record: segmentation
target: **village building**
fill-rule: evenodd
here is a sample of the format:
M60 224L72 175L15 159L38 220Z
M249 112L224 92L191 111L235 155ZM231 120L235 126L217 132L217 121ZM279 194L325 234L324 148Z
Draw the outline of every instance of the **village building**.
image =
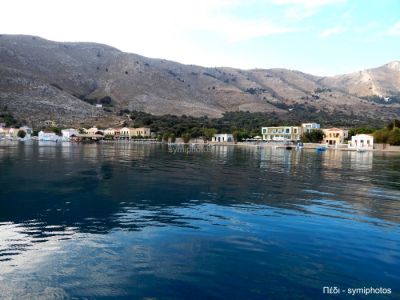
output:
M8 135L9 128L1 127L0 128L0 137L4 138L6 135L7 133Z
M41 141L47 141L56 142L61 138L53 132L51 131L40 131L38 134L38 140Z
M151 135L151 133L150 128L142 127L138 128L135 128L135 132L136 136L146 137L150 137Z
M331 145L335 145L344 144L345 141L348 137L348 130L337 128L332 128L328 129L323 129L324 135L324 140L326 144Z
M10 135L10 130L13 128L0 127L0 137L3 138L8 138L12 137Z
M124 127L120 129L120 133L119 137L123 139L129 139L135 137L150 137L151 135L151 133L150 128L146 128L144 127L140 128L136 128Z
M91 135L95 135L99 134L103 135L103 131L101 130L96 127L91 127L93 128L89 128L86 133L86 134Z
M47 127L56 127L57 125L55 121L51 120L46 120L45 122L44 120L44 125Z
M121 133L121 129L119 128L109 128L104 131L104 135L107 136L118 137L120 134Z
M234 142L234 138L232 134L215 134L212 138L212 142Z
M364 134L358 134L354 136L353 135L350 142L349 140L348 147L349 149L360 150L373 150L374 140L373 136L372 135Z
M305 133L309 132L313 130L320 129L320 124L316 123L302 123L301 128L302 126L303 133Z
M264 141L299 141L302 134L302 127L298 126L280 126L278 127L262 127L261 130L262 136Z
M18 134L19 128L1 128L0 131L0 135L1 135L6 138L13 138L11 139L17 138Z
M65 129L61 130L62 135L63 139L68 140L73 137L74 137L78 136L79 132L75 129L71 128L69 129Z

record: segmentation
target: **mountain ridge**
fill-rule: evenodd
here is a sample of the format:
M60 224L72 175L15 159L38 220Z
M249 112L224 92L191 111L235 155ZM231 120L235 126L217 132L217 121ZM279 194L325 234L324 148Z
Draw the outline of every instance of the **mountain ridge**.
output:
M52 119L62 125L74 125L88 123L118 124L127 119L117 113L121 110L136 110L158 115L167 114L218 117L228 111L243 111L285 114L292 108L307 111L343 112L352 115L387 119L397 117L400 111L400 104L390 99L400 94L400 61L393 61L376 68L335 76L316 76L299 71L279 68L245 70L228 67L209 68L195 65L188 65L162 59L150 58L136 54L123 52L113 47L103 44L82 42L53 42L39 37L20 35L4 35L0 36L0 106L6 106L17 117L33 124L39 124L46 119ZM371 97L381 97L389 100L382 103ZM94 104L103 104L101 109Z

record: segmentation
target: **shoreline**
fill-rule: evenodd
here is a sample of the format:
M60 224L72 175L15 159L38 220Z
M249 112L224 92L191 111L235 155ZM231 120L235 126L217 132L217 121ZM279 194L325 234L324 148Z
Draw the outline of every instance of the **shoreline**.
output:
M149 145L154 144L161 144L169 146L173 145L178 146L186 146L190 147L197 146L225 146L248 147L261 149L263 148L282 149L286 150L286 145L279 143L258 143L250 142L252 143L240 142L235 143L233 142L219 142L197 143L185 143L181 142L175 143L168 143L151 140L109 140L90 143L69 141L41 141L36 139L24 140L20 140L0 139L0 145L24 143L44 143L48 145L54 144L55 145L59 145L64 143L79 144L126 144L130 143L135 144ZM344 144L338 147L328 147L324 144L308 143L304 143L302 149L298 149L297 151L306 150L315 150L319 147L323 146L326 147L326 151L338 151L359 152L355 149L346 148ZM359 153L372 152L396 152L400 153L400 146L393 146L380 144L376 144L379 148L365 150ZM290 145L293 148L287 151L296 150L296 145Z

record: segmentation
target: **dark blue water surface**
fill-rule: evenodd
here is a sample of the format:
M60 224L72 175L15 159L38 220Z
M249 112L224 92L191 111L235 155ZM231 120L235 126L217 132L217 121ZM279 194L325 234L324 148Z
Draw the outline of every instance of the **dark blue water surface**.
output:
M209 153L169 153L167 146L128 144L70 145L4 144L0 146L0 299L108 299L112 298L141 299L400 299L400 155L330 151L323 153L226 146L213 147ZM391 288L392 294L384 296L349 295L343 291L338 295L323 293L323 286L339 287L342 291L349 288L380 287Z

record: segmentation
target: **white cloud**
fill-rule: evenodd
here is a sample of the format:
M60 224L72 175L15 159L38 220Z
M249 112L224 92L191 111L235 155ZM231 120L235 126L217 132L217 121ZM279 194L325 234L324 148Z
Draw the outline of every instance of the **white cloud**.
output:
M354 27L353 30L356 33L364 33L368 32L372 30L374 30L380 27L380 23L376 21L372 21L366 24L360 25Z
M266 19L243 20L228 13L229 9L244 3L244 0L204 0L200 1L188 0L175 0L163 1L157 0L135 1L115 1L111 6L108 0L90 0L82 1L78 0L62 1L43 0L35 3L27 0L8 0L7 4L3 5L3 11L9 11L0 18L0 27L7 32L22 33L42 35L55 39L75 40L79 39L94 40L89 36L118 39L126 43L134 39L147 37L146 42L153 36L162 40L180 37L193 30L200 31L211 31L218 34L223 38L230 41L239 41L267 35L295 31L296 29L277 25Z
M323 6L337 4L342 4L348 1L346 0L272 0L273 3L283 5L293 4L307 6L312 6L316 7L319 6Z
M281 26L273 24L273 23L267 20L241 20L230 17L222 17L213 17L208 19L206 24L200 24L196 29L204 30L216 33L229 42L238 42L260 37L283 33L294 32L301 30L298 28Z
M236 7L248 3L244 0L177 0L115 1L111 2L106 0L66 0L62 1L46 0L33 1L29 0L7 0L2 3L2 11L5 12L0 19L0 26L2 33L36 35L58 41L89 41L105 43L125 51L139 53L147 56L165 58L194 63L205 61L201 57L208 55L198 48L204 46L203 42L209 43L216 40L220 43L234 43L270 35L295 31L299 29L276 24L267 18L260 18L248 20L240 18L229 12Z
M335 27L329 28L325 30L324 30L320 33L320 37L325 38L334 35L340 34L346 31L345 27L337 26Z
M297 21L310 17L318 13L318 12L322 7L332 5L338 5L343 4L347 2L347 0L272 0L272 3L279 5L284 5L289 7L286 10L285 15L288 19L292 20Z
M399 21L393 25L388 31L387 34L392 35L400 35L400 21Z

